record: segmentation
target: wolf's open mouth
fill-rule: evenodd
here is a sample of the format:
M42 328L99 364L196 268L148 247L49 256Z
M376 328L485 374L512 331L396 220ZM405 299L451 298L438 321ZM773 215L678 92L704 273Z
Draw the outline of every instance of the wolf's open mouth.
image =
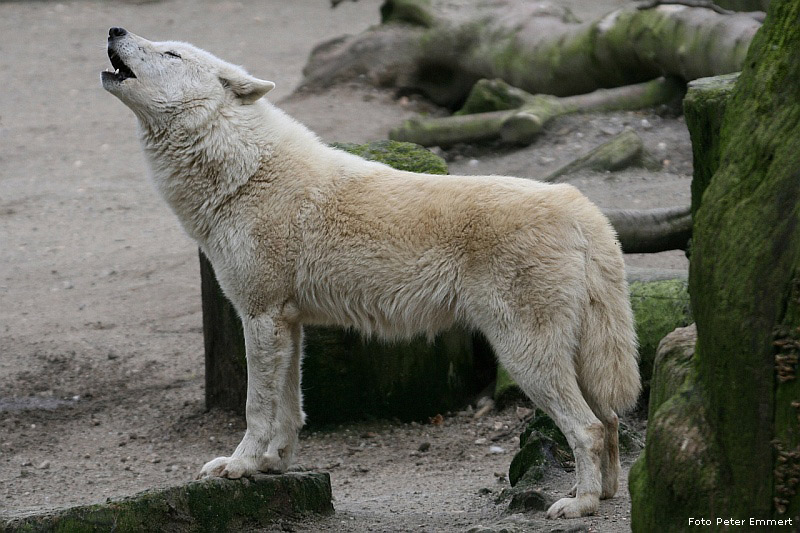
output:
M129 78L136 78L136 76L133 72L110 47L108 50L108 55L112 65L115 70L113 74L119 82Z

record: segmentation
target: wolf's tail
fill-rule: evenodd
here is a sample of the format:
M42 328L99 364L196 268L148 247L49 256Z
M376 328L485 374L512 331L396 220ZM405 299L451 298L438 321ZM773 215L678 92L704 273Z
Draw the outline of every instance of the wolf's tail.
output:
M584 312L581 340L577 363L578 382L591 404L602 409L611 409L619 413L635 406L641 389L638 361L638 349L622 255L613 233L613 227L604 219L600 224L591 225L597 233L591 236L586 268L589 301Z

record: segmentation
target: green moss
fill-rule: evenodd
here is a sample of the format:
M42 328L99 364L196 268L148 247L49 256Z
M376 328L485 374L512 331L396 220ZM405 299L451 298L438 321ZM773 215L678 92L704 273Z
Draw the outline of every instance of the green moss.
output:
M344 143L333 143L332 146L359 156L365 159L381 162L400 170L430 174L448 174L447 166L444 160L423 147L412 143L386 140L362 144Z
M693 155L692 210L693 216L699 207L703 193L719 165L720 153L719 134L726 108L739 74L737 73L707 78L703 78L690 82L683 105L686 122L692 141Z
M630 284L630 298L634 316L637 335L639 341L640 373L645 393L642 398L647 398L657 348L661 339L676 328L688 325L692 321L686 280L677 279L647 282L634 282Z
M725 499L718 489L720 477L724 471L724 465L719 463L719 450L715 444L709 424L701 386L697 383L696 374L690 374L681 389L668 400L662 404L648 425L646 447L629 472L629 486L632 502L631 528L635 532L649 532L653 531L676 532L686 531L689 518L728 516L724 513Z
M653 418L656 411L681 388L692 371L696 339L696 328L692 325L684 328L678 328L665 337L660 344L656 354L649 398L649 418Z
M574 460L571 450L564 435L551 419L541 412L537 412L520 436L520 450L512 459L509 469L509 481L512 487L525 480L525 484L532 484L541 480L547 467L552 464L562 467Z
M726 105L718 139L705 144L719 149L718 164L695 206L693 252L690 267L690 295L697 326L697 344L691 372L680 392L661 404L649 421L645 466L636 467L631 479L634 531L650 531L695 512L707 516L786 518L800 513L800 498L797 494L800 460L796 367L792 356L799 355L800 293L797 286L800 269L800 81L800 62L796 52L800 47L800 2L773 0L764 25L754 38L743 70ZM681 435L698 434L696 449L683 446ZM700 153L712 167L716 156Z
M511 86L501 79L480 79L472 88L463 106L453 115L461 115L514 109L523 105L531 95Z
M800 66L796 52L800 47L800 2L773 2L766 22L753 42L751 53L727 106L720 134L720 165L706 189L696 216L690 277L693 307L698 323L697 366L706 384L712 426L731 471L721 480L731 503L730 513L764 516L774 512L773 445L776 430L774 417L764 414L776 412L774 331L784 321L793 274L797 271L800 254L800 235L797 230L800 219Z
M515 401L526 398L525 394L517 385L502 365L498 364L493 398L497 406L501 408Z

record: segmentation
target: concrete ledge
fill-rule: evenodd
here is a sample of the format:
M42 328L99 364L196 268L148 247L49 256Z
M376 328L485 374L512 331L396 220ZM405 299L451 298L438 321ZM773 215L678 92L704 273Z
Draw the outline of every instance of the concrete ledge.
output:
M251 478L231 480L217 478L191 482L179 486L145 491L133 496L100 504L22 513L0 515L0 532L109 532L168 532L238 531L246 527L264 526L281 517L313 513L328 514L332 513L330 476L326 473L292 473L281 475L260 474Z

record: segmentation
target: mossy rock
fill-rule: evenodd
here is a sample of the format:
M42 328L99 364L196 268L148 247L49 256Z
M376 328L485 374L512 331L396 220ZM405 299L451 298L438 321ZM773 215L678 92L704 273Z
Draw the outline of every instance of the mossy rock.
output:
M697 336L696 326L693 324L686 327L678 328L663 338L656 353L649 400L649 416L652 417L659 407L672 397L680 388L692 371L692 364Z
M720 462L720 454L710 426L703 395L702 387L697 385L695 373L691 373L679 390L661 405L649 423L645 450L633 465L629 474L629 488L632 500L632 530L636 532L665 531L681 532L686 530L689 518L727 516L722 513L724 498L719 490L720 477L724 469ZM664 501L669 501L671 505L660 505Z
M687 93L683 102L684 114L692 142L693 154L693 177L691 186L692 198L692 214L695 214L700 205L703 193L719 165L719 134L726 107L740 73L698 79L689 83Z
M509 481L512 487L520 486L526 489L533 488L543 477L546 469L552 467L564 468L573 466L574 458L572 451L564 435L551 418L541 412L537 412L520 436L520 450L512 459L509 469ZM619 433L619 440L620 450L624 452L639 452L644 445L643 437L623 422L620 422Z
M532 95L512 86L500 79L482 79L477 81L471 90L463 106L454 115L462 115L505 110L519 108L529 101Z
M513 488L524 479L527 484L534 483L542 479L546 468L550 466L564 467L574 461L573 455L564 435L550 418L541 412L537 412L520 437L520 450L512 459L509 469L509 482Z
M383 163L399 170L429 174L438 174L443 175L449 173L446 163L443 159L421 146L413 143L388 140L381 140L363 144L345 143L331 143L333 147L343 150L366 159Z
M755 518L762 520L782 520L800 515L800 460L800 424L797 404L800 388L796 375L800 346L800 106L800 62L796 53L800 46L800 1L772 0L764 25L753 39L745 65L727 103L718 138L704 146L719 146L718 166L705 187L694 217L690 286L693 313L697 326L697 342L689 373L679 391L659 406L649 420L646 451L630 474L633 531L685 530L688 516ZM716 106L709 106L708 113L716 113Z
M526 395L514 381L511 377L506 369L502 365L498 363L497 368L495 386L493 396L496 406L501 409L517 401L527 399Z
M0 531L11 533L45 532L82 533L115 531L120 533L157 532L221 532L266 527L279 519L312 513L333 514L330 479L328 473L301 473L297 474L269 475L262 474L237 480L213 478L168 488L149 490L124 499L110 500L105 503L38 512L14 516L0 516Z
M692 322L687 280L682 279L645 282L631 282L630 287L630 300L633 311L637 336L639 343L639 365L643 391L641 403L646 406L650 388L650 384L657 347L662 339L676 328L686 326Z

